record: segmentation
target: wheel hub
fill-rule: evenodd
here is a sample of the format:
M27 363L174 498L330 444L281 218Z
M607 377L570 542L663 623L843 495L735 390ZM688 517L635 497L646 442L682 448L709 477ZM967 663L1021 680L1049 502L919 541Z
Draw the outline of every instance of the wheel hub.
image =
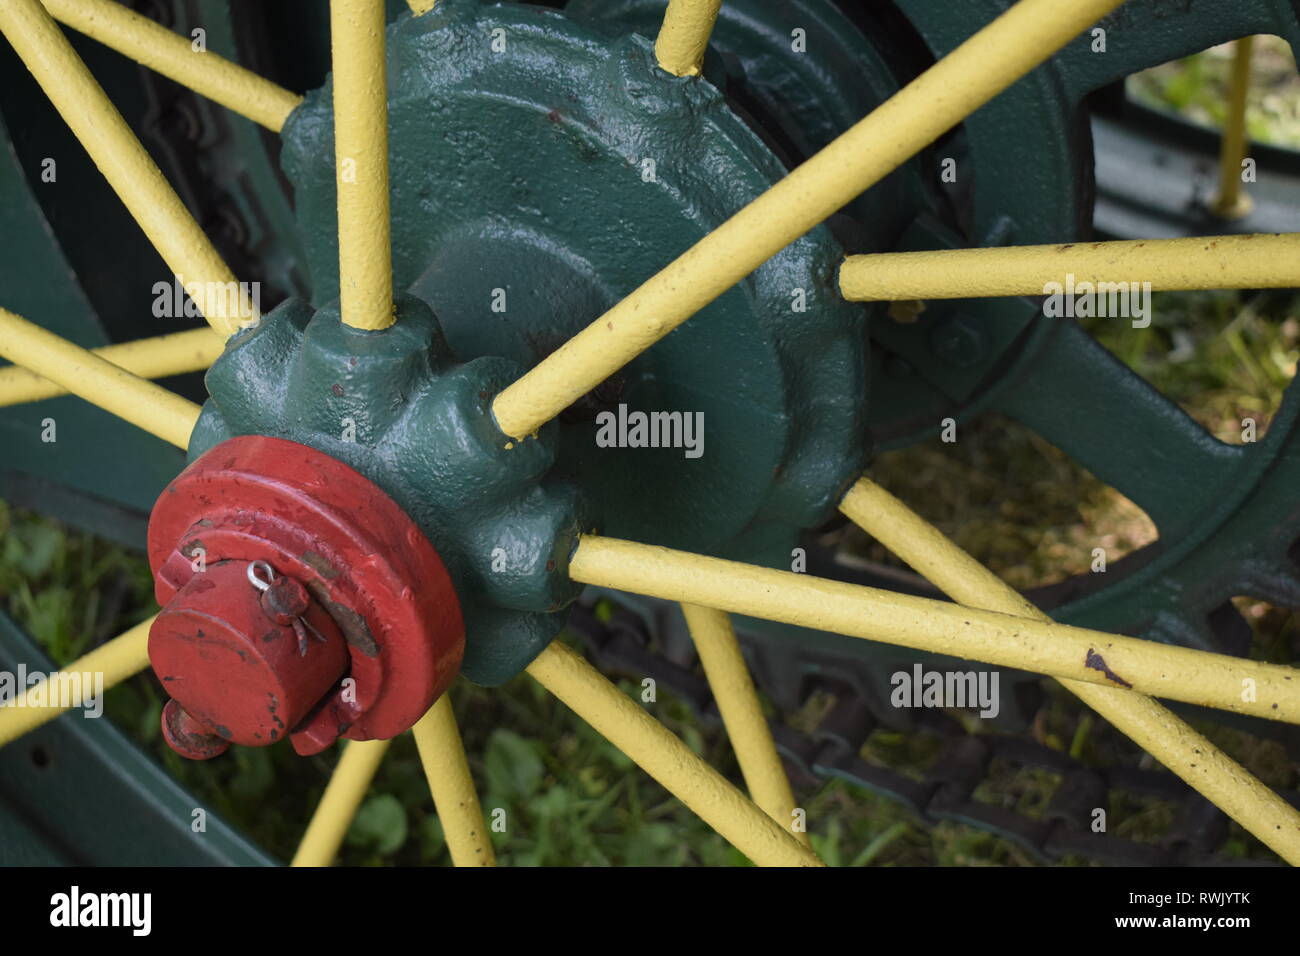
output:
M669 75L658 67L648 39L585 25L556 11L521 5L445 0L424 16L398 19L387 32L394 283L432 306L457 361L500 355L526 367L534 365L785 174L780 161L713 84ZM565 414L557 429L559 472L577 484L605 518L606 534L787 566L800 529L824 522L864 464L865 310L838 295L836 272L844 250L820 227L780 253ZM292 182L317 305L338 295L338 246L330 83L296 110L283 131L285 169ZM597 415L627 412L700 413L705 423L704 455L688 459L681 448L607 448L597 443Z
M261 747L288 735L299 753L318 753L341 735L354 739L388 738L411 726L455 678L464 652L464 630L459 602L444 563L417 525L379 488L345 464L310 447L269 437L236 437L207 451L169 485L155 508L149 528L149 554L162 610L149 633L150 663L172 697L163 716L164 735L171 747L189 757L215 756L231 743Z

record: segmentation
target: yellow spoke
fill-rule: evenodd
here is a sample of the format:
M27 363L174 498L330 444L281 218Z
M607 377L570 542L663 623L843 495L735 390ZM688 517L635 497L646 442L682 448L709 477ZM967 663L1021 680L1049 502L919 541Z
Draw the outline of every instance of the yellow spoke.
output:
M223 351L223 339L207 327L188 331L101 347L91 350L93 354L140 378L152 379L207 369ZM37 401L69 393L66 389L32 370L21 366L0 367L0 407Z
M1220 163L1220 188L1213 205L1213 211L1224 219L1237 219L1246 217L1254 205L1242 189L1242 165L1247 149L1247 104L1250 85L1253 38L1249 36L1236 41L1229 91L1228 112L1222 136Z
M1300 813L1195 730L1150 697L1064 679L1061 683L1107 720L1289 862L1300 865ZM864 478L853 487L840 505L844 514L957 602L972 607L1049 621L1049 617L883 488Z
M388 328L394 322L390 238L385 41L385 10L383 0L330 0L331 21L340 279L340 304L343 323L357 328L375 330Z
M550 645L527 667L528 673L657 780L702 819L758 866L822 866L815 854L762 811L676 737L569 648L557 642Z
M77 660L58 669L61 674L101 674L105 691L149 667L147 650L148 634L155 617L151 617ZM51 706L48 700L43 706L38 696L44 692L37 688L30 688L21 702L12 702L0 708L0 748L42 725L75 706L79 706L86 697L82 680L82 700L70 700L64 705Z
M291 863L295 867L323 867L331 865L380 764L390 744L388 740L348 741L347 742Z
M654 48L659 65L666 71L678 76L698 75L706 49L723 0L670 0Z
M793 829L796 809L793 794L729 617L726 613L710 608L687 604L682 609L750 794L755 803L784 828ZM802 827L791 830L801 843L808 845L807 831Z
M0 307L0 355L17 364L40 370L42 374L68 391L184 450L201 410L200 406L153 383L135 376L104 359Z
M39 0L5 0L0 5L0 28L39 84L174 274L214 328L227 335L259 319L250 294L240 285L122 117Z
M1288 233L969 249L856 255L847 258L840 269L840 287L845 298L855 301L935 299L1048 295L1048 283L1079 290L1082 282L1092 283L1097 296L1126 296L1148 281L1152 291L1179 290L1289 288L1300 285L1300 233Z
M1292 723L1300 723L1300 671L1292 668L999 613L877 589L610 538L583 535L571 561L570 574L577 581L679 602L697 604L775 621L1112 687L1124 686L1137 692Z
M484 823L483 815L448 694L444 694L413 728L413 734L450 852L454 866L495 866L495 857Z
M1079 32L1121 4L1124 0L1022 0L699 242L497 396L492 407L499 429L518 440L532 433L769 259L1052 55Z
M301 97L212 52L195 50L192 39L178 34L112 0L42 0L46 9L57 20L178 83L276 132L280 131L287 117L303 101Z

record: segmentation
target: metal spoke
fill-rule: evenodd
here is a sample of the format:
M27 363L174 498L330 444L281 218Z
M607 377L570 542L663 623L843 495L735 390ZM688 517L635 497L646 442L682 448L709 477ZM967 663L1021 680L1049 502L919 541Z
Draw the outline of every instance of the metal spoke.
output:
M1292 723L1300 723L1300 671L1286 667L961 606L945 602L616 539L585 534L571 559L570 574L577 581L662 599L695 604L804 627L1106 686Z
M815 854L743 795L736 788L572 650L557 642L548 646L527 668L528 673L681 800L686 806L759 866L822 866Z
M655 44L655 53L660 66L666 71L678 76L690 76L698 74L723 0L670 0L664 15L663 23Z
M355 815L390 744L389 740L348 741L291 863L295 867L324 867L332 864Z
M149 381L136 377L89 350L80 347L0 307L0 355L18 364L35 369L70 392L184 450L201 411L200 406Z
M752 800L779 824L792 830L799 841L808 845L806 829L793 829L796 810L793 794L729 617L726 613L710 608L687 604L681 606Z
M147 648L149 631L155 619L156 615L140 623L86 655L60 668L61 673L103 674L103 686L105 691L149 667ZM66 705L40 705L38 698L39 688L30 688L22 702L12 702L0 708L0 747L5 745L50 721L75 706L79 706L82 701L71 701Z
M197 52L191 39L180 35L112 0L42 0L45 7L55 19L205 97L278 133L289 115L302 101L301 97L206 49Z
M249 294L237 281L211 243L39 0L7 0L0 4L0 28L143 231L213 327L227 336L260 318Z
M1152 291L1280 288L1300 287L1300 233L1273 235L1245 235L889 253L849 256L841 267L840 284L844 297L855 301L939 299L1045 295L1049 282L1065 287L1070 275L1075 289L1085 282L1101 286L1097 296L1121 295L1118 284L1138 286L1135 277L1150 284Z
M1022 0L691 248L496 397L491 408L504 435L521 440L699 311L785 246L796 240L1038 65L1087 26L1120 4L1124 0L1081 0L1064 7L1056 0Z
M444 693L412 730L454 866L495 866L495 856L485 827L482 811L448 694Z
M1224 219L1239 219L1248 216L1254 205L1242 189L1242 163L1246 156L1248 141L1246 122L1248 96L1250 87L1253 38L1248 36L1238 40L1235 45L1234 58L1230 84L1228 112L1223 131L1220 161L1220 188L1212 207L1215 213Z
M1199 791L1287 861L1300 865L1300 813L1182 720L1149 697L1065 679L1063 685L1195 789ZM859 526L956 601L971 607L1049 621L1049 617L884 489L864 477L849 491L840 509Z
M385 5L383 0L330 0L331 25L341 314L343 323L360 329L381 330L394 323L392 279L385 45Z
M206 327L192 330L96 348L89 351L126 372L144 379L153 379L207 369L223 351L223 339L211 329ZM33 370L20 366L0 367L0 407L38 401L68 393L66 389Z

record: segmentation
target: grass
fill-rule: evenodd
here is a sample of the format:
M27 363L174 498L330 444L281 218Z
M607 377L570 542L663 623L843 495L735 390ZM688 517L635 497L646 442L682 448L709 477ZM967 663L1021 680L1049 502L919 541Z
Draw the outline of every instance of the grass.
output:
M1176 113L1191 121L1213 129L1221 129L1225 123L1234 44L1223 44L1198 55L1156 67L1133 76L1128 81L1128 94L1149 106ZM1255 141L1278 146L1300 148L1300 81L1291 49L1285 41L1275 36L1255 37L1252 55L1252 78L1247 107L1247 131Z
M493 691L461 683L454 691L455 706L486 813L503 812L506 832L493 834L498 859L506 865L640 864L661 866L743 864L740 855L526 676ZM1008 422L990 419L966 429L958 445L927 444L882 457L875 475L1012 584L1023 589L1087 570L1092 547L1105 546L1112 557L1149 543L1156 533L1144 513L1035 435ZM1262 435L1300 358L1300 323L1295 302L1210 293L1158 296L1151 329L1122 331L1102 323L1093 331L1116 354L1224 440L1238 440L1241 418L1256 417ZM150 614L153 589L142 557L0 502L0 591L6 609L62 664ZM171 771L196 797L280 858L288 859L331 771L334 754L298 759L285 744L263 749L239 748L207 765L183 761L162 744L157 724L164 697L153 675L143 674L108 693L108 714ZM1031 865L1033 860L1018 846L962 824L921 825L893 802L832 781L801 797L815 848L832 865ZM341 861L357 865L447 864L449 857L411 739L396 740L347 838ZM1229 50L1220 48L1133 78L1133 93L1211 125L1220 124ZM1151 762L1052 684L1030 731L1036 740L1097 766ZM1260 140L1300 146L1300 99L1290 54L1263 40L1256 61L1262 80L1252 98L1251 131ZM1044 808L1060 781L1054 775L996 762L976 796L991 804L1032 813ZM1233 729L1205 728L1219 745L1274 787L1296 787L1300 769L1278 746ZM653 713L698 753L738 783L736 764L721 732L694 719L681 703L662 693ZM876 731L863 749L862 759L920 778L938 753L935 737ZM1300 632L1294 615L1250 600L1239 605L1270 660L1300 659ZM1149 840L1172 824L1169 804L1114 794L1114 833ZM1223 852L1241 858L1268 855L1235 825ZM867 539L857 543L879 560L893 560Z

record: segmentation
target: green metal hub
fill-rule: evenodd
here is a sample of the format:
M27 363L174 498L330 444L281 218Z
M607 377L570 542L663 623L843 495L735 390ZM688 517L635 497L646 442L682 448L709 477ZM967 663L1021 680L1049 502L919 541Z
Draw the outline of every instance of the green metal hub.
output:
M485 5L474 0L444 0L429 15L399 18L388 33L394 283L433 306L456 360L498 355L530 367L780 178L784 167L711 82L670 76L658 68L648 40L585 25L552 10L522 5ZM821 227L780 254L560 417L557 473L575 481L603 516L606 534L787 566L799 529L823 522L864 463L865 311L838 296L836 273L844 249ZM336 196L329 82L292 115L284 130L284 166L291 179L317 305L337 295ZM688 456L684 447L601 447L597 440L601 412L620 413L675 412L703 417L703 454Z
M549 478L558 442L554 426L543 427L536 439L514 445L502 438L490 414L490 399L524 370L510 359L487 357L455 364L432 312L416 298L400 298L397 325L383 332L367 332L342 325L335 305L316 312L296 299L282 304L255 328L237 334L206 376L211 395L192 437L189 452L191 460L233 435L271 435L314 447L353 467L388 492L425 533L449 569L461 605L468 637L462 672L476 683L496 685L521 671L563 626L562 610L581 590L568 578L567 565L578 535L595 524L572 485Z
M884 50L870 40L853 17L830 0L728 0L722 5L711 38L704 74L766 138L788 168L804 161L895 93L899 87L899 76L916 64L904 64L906 43ZM881 251L891 247L919 209L937 205L940 196L925 185L938 180L925 175L926 157L917 157L845 207L861 226L839 236L857 252ZM565 13L606 30L612 27L654 38L663 19L663 0L572 0L565 7ZM907 29L906 22L880 4L875 9L876 25L896 36Z

